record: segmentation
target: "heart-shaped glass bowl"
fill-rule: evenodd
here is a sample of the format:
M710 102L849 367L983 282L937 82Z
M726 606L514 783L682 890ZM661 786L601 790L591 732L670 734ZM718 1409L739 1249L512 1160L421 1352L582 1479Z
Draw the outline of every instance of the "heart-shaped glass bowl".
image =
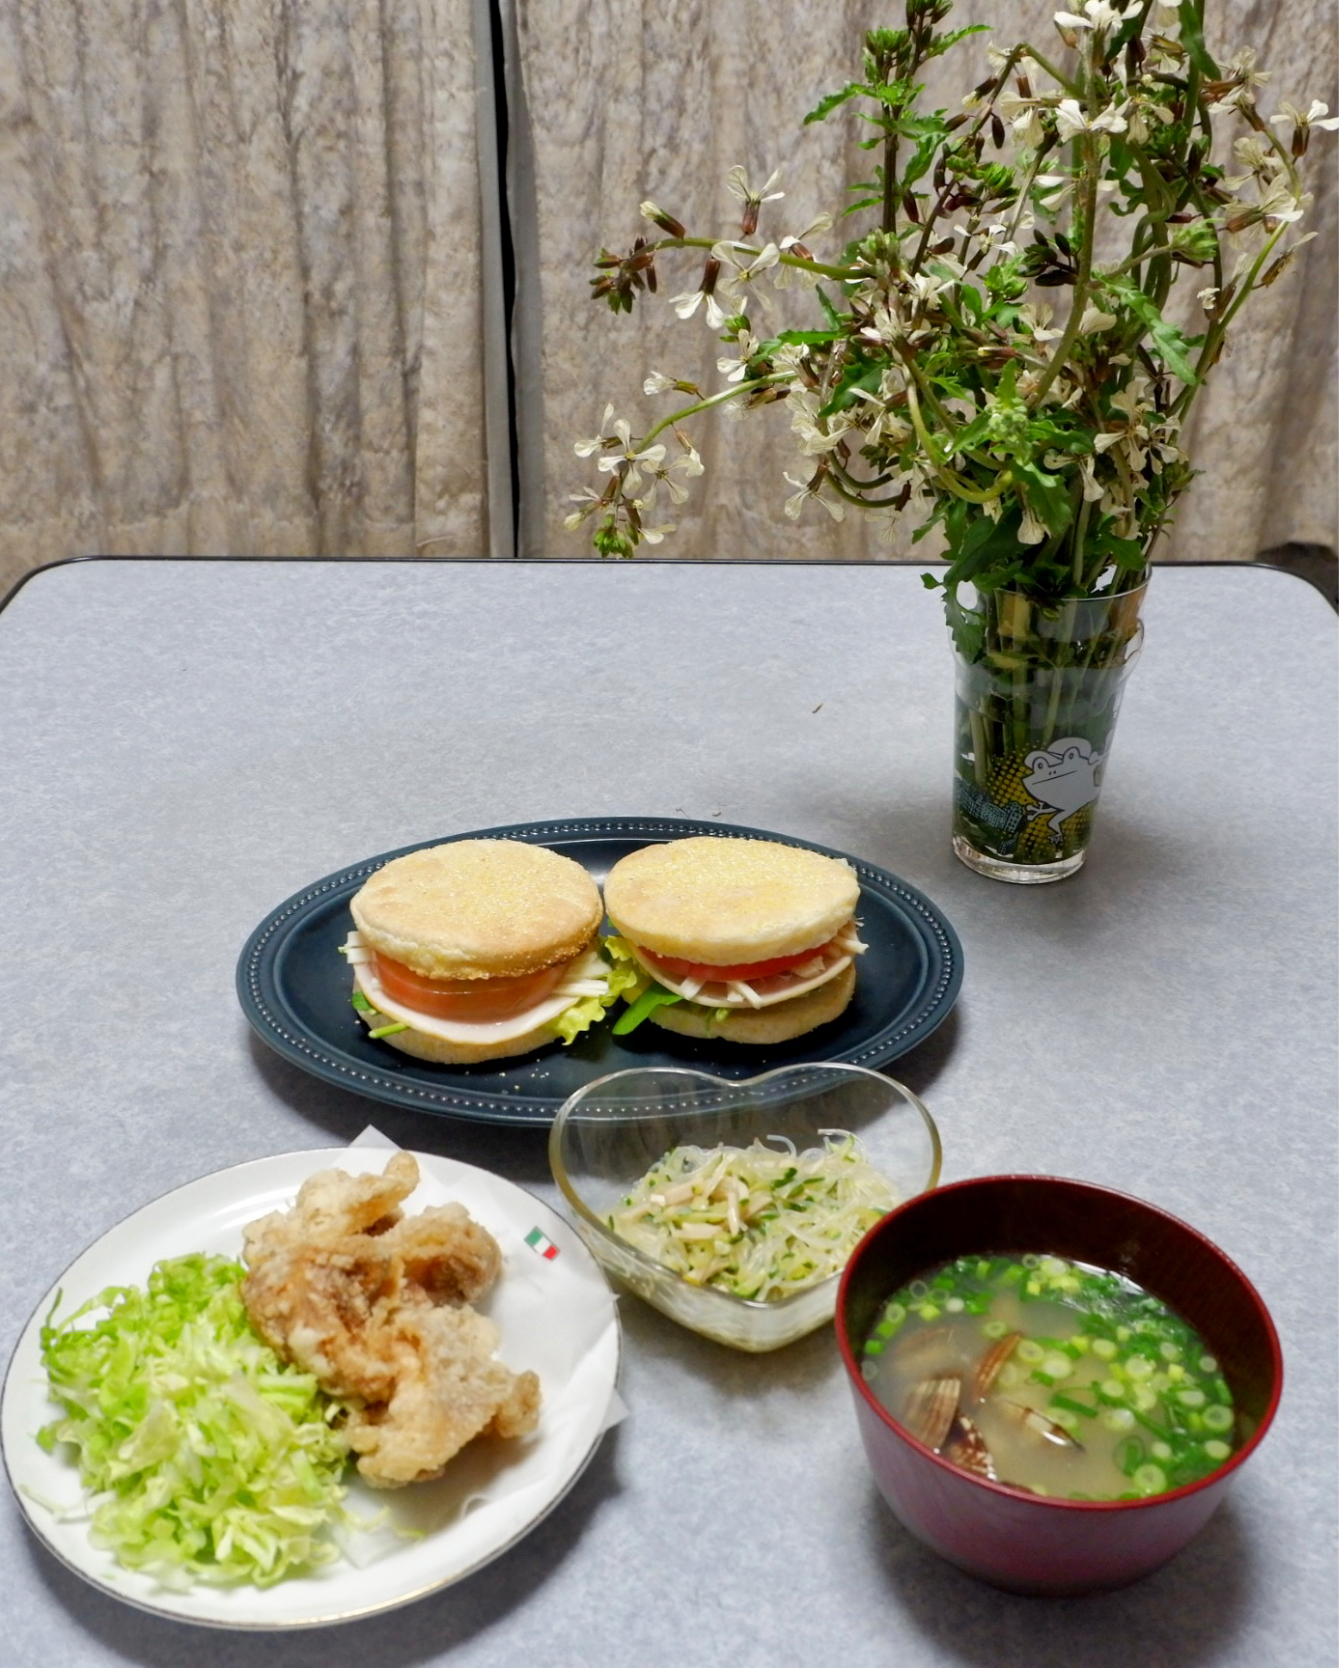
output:
M663 1313L701 1335L742 1351L763 1352L788 1344L831 1320L841 1271L782 1298L769 1301L743 1298L723 1289L692 1283L619 1237L607 1224L610 1214L659 1160L676 1147L748 1147L753 1141L784 1137L801 1150L823 1146L824 1132L843 1131L856 1135L870 1164L886 1178L901 1203L937 1185L941 1164L940 1137L928 1110L916 1095L895 1080L863 1067L836 1062L786 1066L745 1081L728 1081L688 1068L646 1067L616 1072L583 1086L563 1104L550 1131L549 1154L553 1175L574 1215L577 1231L604 1269Z

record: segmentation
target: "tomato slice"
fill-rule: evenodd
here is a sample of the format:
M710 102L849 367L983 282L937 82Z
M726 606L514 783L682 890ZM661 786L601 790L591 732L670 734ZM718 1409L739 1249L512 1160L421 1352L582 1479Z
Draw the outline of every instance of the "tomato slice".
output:
M564 962L528 975L467 980L434 979L376 951L371 958L377 978L388 997L432 1017L482 1023L504 1020L538 1003L557 986L570 963Z
M654 953L639 946L639 954L650 966L662 968L676 979L697 978L704 982L736 980L751 982L801 966L823 953L829 946L823 945L794 954L747 964L712 965Z

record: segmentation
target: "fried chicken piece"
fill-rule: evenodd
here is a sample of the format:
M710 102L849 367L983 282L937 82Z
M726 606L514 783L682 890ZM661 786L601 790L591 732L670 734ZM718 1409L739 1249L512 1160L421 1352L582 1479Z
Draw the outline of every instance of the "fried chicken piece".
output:
M396 1153L381 1176L352 1176L337 1170L321 1172L304 1182L292 1211L272 1213L245 1228L243 1256L249 1271L241 1289L252 1324L278 1354L314 1373L328 1393L355 1401L346 1424L361 1474L375 1486L392 1487L438 1475L466 1442L483 1433L517 1437L532 1432L538 1421L539 1383L534 1373L514 1374L493 1356L499 1341L496 1325L467 1306L491 1287L501 1268L501 1253L493 1237L458 1204L431 1208L407 1218L399 1207L418 1184L418 1166L411 1154Z
M394 1392L387 1403L352 1413L347 1428L352 1449L360 1455L359 1470L377 1486L393 1486L438 1475L445 1465L441 1455L453 1455L476 1435L518 1436L533 1430L538 1419L539 1385L535 1373L513 1374L492 1356L499 1338L494 1323L466 1307L402 1312L397 1324L396 1354L399 1368Z

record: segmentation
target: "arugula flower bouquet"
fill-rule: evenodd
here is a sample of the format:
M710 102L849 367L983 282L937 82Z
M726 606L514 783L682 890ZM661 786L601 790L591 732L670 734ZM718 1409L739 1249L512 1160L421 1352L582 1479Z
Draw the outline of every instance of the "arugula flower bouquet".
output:
M658 373L645 382L647 395L677 395L674 409L639 432L607 408L601 434L576 445L602 478L577 496L568 528L590 523L599 554L626 557L674 530L655 518L664 499L682 503L702 465L687 424L716 407L787 403L798 462L785 512L918 516L917 539L942 526L949 568L925 583L942 591L959 664L954 848L968 864L999 879L1061 879L1082 864L1124 678L1140 646L1139 608L1157 538L1194 473L1178 435L1251 292L1278 280L1307 236L1297 227L1309 203L1300 172L1314 130L1339 127L1320 102L1261 116L1255 93L1268 79L1247 47L1222 63L1204 42L1204 0L1091 0L1055 15L1059 46L990 48L987 68L955 111L921 109L924 70L982 27L941 31L952 0L906 0L906 27L866 35L862 78L827 97L804 120L819 121L852 104L865 120L873 171L845 215L868 214L876 224L824 259L813 248L834 230L831 216L773 241L758 230L782 192L732 169L728 184L743 206L737 236L697 236L651 201L640 208L655 230L623 254L601 251L592 288L617 314L657 289L657 264L672 251L704 251L698 283L670 301L680 318L703 320L727 347L716 392ZM763 333L759 291L787 284L811 306L809 326Z

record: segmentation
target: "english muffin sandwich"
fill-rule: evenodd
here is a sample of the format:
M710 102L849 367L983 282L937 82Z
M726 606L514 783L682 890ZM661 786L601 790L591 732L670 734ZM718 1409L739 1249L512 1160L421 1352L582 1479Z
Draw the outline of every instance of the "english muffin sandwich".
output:
M623 993L630 1006L614 1026L623 1035L645 1019L679 1034L766 1045L789 1040L839 1016L851 1001L855 986L855 957L863 952L854 916L860 892L856 873L846 861L776 842L741 838L691 837L637 850L615 864L605 883L605 908L618 936L607 942L612 955L637 967L638 981Z
M506 839L458 841L416 851L391 861L374 873L350 902L355 926L343 948L354 975L353 1003L374 1036L417 1058L447 1064L473 1063L524 1054L560 1037L566 1043L601 1017L631 973L614 973L593 944L603 914L598 889L582 865L546 848Z

